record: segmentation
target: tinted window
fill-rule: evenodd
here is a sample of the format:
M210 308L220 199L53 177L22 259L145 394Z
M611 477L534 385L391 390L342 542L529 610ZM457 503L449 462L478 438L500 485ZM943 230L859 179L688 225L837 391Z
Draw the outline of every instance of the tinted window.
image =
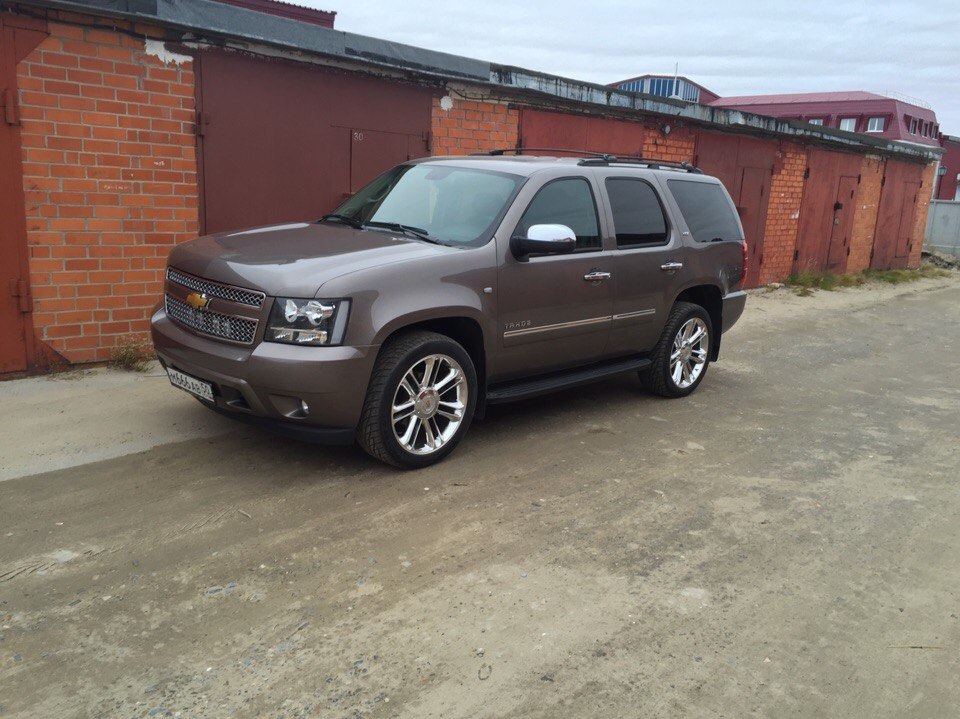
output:
M543 187L532 200L521 219L516 231L516 235L525 236L530 226L540 224L561 224L570 227L577 237L577 249L599 249L601 244L596 209L591 189L587 181L579 178L556 180Z
M669 189L676 200L694 240L700 242L708 242L716 239L729 240L742 240L743 236L736 217L726 194L720 185L708 183L679 180L668 180Z
M661 244L667 241L667 227L660 203L652 187L642 180L623 178L608 178L605 183L612 210L618 247L648 244Z

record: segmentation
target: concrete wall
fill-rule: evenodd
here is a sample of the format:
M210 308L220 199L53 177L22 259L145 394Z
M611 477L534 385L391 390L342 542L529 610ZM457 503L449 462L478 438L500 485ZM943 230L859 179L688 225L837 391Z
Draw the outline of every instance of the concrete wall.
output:
M930 203L926 219L923 247L928 250L934 250L945 253L960 256L960 201L934 201Z

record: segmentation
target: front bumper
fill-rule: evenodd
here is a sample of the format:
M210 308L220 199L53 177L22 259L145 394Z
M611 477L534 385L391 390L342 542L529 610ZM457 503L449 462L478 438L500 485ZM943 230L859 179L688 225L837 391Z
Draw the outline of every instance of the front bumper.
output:
M747 296L745 291L741 291L730 292L723 297L722 318L722 332L729 330L740 318L744 310Z
M301 347L270 342L261 342L251 347L243 347L199 336L174 323L161 306L154 312L151 321L153 343L162 364L214 384L214 405L210 408L234 418L267 425L272 429L304 439L334 443L349 442L359 420L378 347ZM307 403L310 412L303 414L300 401Z

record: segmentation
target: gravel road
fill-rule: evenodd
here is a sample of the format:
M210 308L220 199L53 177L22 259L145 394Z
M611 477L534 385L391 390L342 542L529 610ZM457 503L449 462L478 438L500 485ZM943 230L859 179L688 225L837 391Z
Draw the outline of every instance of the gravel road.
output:
M0 384L0 465L8 481L0 482L0 715L21 717L523 717L956 716L960 688L960 280L939 278L907 286L858 289L799 298L784 290L752 295L745 318L724 340L723 356L695 395L679 402L650 398L630 376L491 411L446 463L415 473L393 472L351 448L319 448L272 437L214 416L158 378L102 371Z

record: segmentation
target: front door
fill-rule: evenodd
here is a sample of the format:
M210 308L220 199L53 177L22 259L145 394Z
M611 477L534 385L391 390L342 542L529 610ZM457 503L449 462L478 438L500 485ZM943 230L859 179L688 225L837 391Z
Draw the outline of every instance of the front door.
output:
M519 375L542 373L586 363L602 358L605 354L610 333L612 294L612 265L610 253L602 249L601 233L593 187L585 177L571 177L553 180L542 187L529 203L513 233L523 235L534 224L562 224L572 229L577 237L577 251L571 254L535 256L519 261L509 251L499 271L499 332L502 350L494 381L511 379Z

